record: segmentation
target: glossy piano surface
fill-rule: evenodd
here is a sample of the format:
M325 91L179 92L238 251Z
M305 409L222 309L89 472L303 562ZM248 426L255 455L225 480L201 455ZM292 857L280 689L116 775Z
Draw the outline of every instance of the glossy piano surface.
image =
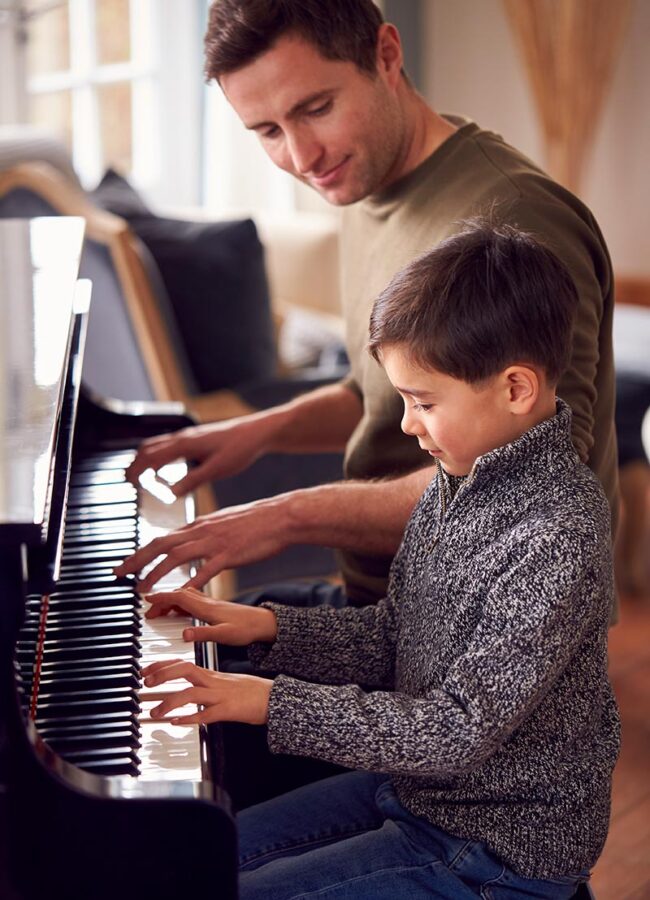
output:
M0 223L0 357L4 366L0 411L0 600L0 896L17 900L48 897L80 900L155 896L162 899L209 891L212 898L236 897L236 837L228 800L218 784L218 758L201 733L146 723L148 704L137 677L140 661L154 652L194 654L193 645L179 646L169 622L143 628L140 605L133 583L116 582L112 573L113 557L158 533L183 523L193 514L191 500L168 504L124 483L124 469L141 438L188 425L180 409L149 404L130 407L92 396L79 384L88 311L74 294L81 236L79 220L58 220ZM34 653L42 619L47 622L38 703L33 705Z

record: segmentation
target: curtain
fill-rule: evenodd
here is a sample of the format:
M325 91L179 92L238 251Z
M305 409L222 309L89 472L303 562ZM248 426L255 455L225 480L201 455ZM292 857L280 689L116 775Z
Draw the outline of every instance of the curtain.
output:
M556 179L574 192L578 192L629 18L632 0L502 0L520 49L531 85L545 143L547 169Z

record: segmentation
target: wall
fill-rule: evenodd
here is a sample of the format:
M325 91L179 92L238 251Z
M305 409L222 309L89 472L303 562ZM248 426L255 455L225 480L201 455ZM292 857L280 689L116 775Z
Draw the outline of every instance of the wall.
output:
M460 112L478 121L483 126L497 132L543 166L543 147L524 70L500 0L425 0L422 4L423 31L422 71L424 95L439 112ZM587 168L581 194L598 219L609 246L618 274L650 276L650 64L650 0L636 0L621 55L598 129L594 151Z

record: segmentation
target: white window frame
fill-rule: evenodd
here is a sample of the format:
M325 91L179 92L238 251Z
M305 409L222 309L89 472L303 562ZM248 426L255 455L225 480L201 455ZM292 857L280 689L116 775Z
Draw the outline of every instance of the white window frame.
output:
M19 24L13 30L13 55L10 65L15 82L22 80L24 91L13 90L13 100L5 98L3 121L26 121L28 96L62 90L72 91L73 166L85 187L93 187L102 175L103 165L100 142L100 122L96 86L128 81L132 87L132 171L128 174L134 185L145 193L150 202L192 204L199 203L202 176L200 156L202 119L201 38L203 0L131 0L129 25L132 57L128 62L99 64L96 58L95 23L95 0L67 0L70 20L70 68L66 71L42 74L26 79L24 75L24 49L20 46L25 14L17 1L14 17ZM43 1L44 10L51 5Z

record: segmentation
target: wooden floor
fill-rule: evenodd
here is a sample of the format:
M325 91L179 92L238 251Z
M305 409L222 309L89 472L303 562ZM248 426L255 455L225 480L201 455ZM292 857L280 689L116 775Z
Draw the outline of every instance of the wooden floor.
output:
M597 900L650 900L650 595L645 597L622 597L620 621L610 632L610 672L622 719L622 745L621 754L614 774L612 816L608 841L592 876L592 887Z

